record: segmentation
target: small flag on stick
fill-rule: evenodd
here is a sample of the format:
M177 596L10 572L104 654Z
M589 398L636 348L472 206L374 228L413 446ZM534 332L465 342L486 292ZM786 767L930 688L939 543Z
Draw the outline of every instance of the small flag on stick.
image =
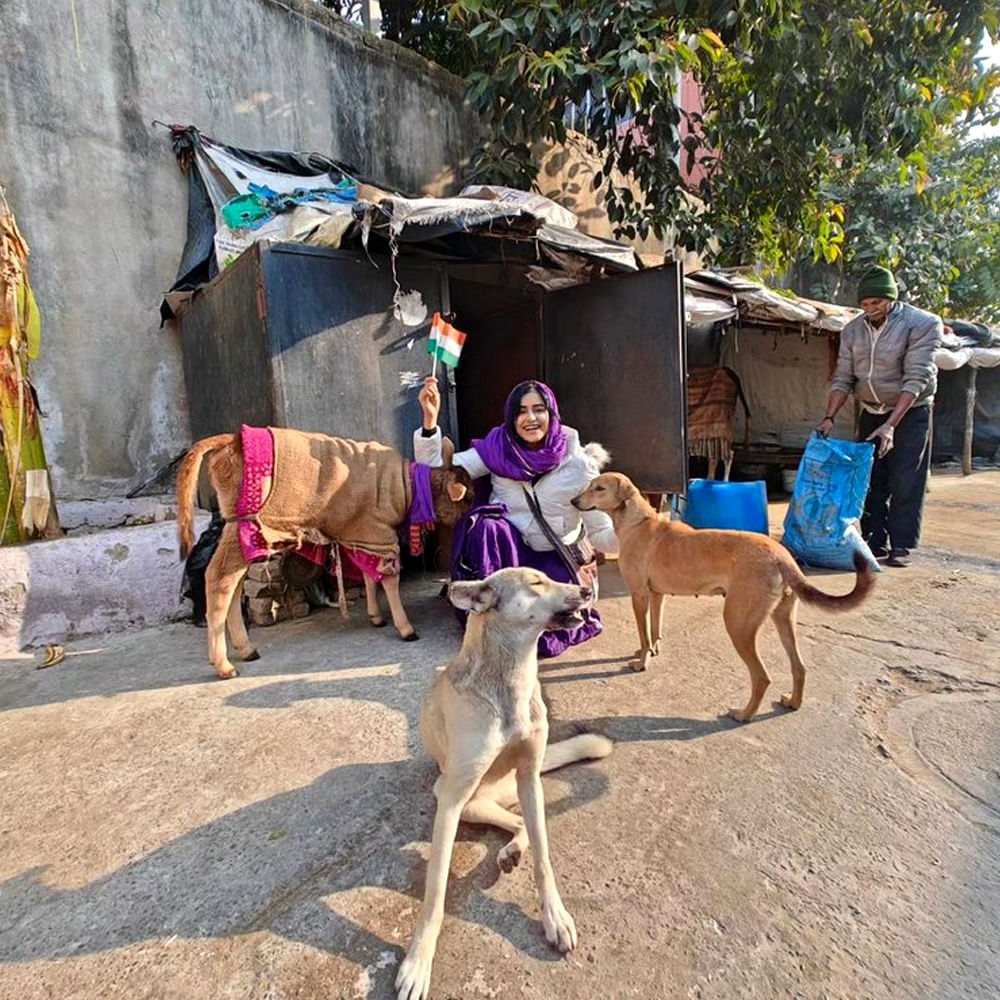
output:
M435 312L431 326L428 344L428 352L434 359L435 371L437 360L441 360L445 365L451 368L456 367L467 335L442 319L440 313Z

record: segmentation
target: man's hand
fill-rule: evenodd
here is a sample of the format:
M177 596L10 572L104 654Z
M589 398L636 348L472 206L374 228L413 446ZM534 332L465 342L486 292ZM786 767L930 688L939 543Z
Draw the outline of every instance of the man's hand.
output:
M441 401L437 378L430 376L424 379L424 384L418 394L418 400L422 411L424 428L429 431L437 427Z
M865 440L875 441L877 450L876 453L877 458L883 458L893 448L894 440L894 429L892 425L886 422L875 429Z
M834 426L834 422L832 418L826 417L815 429L818 434L824 438L829 436Z

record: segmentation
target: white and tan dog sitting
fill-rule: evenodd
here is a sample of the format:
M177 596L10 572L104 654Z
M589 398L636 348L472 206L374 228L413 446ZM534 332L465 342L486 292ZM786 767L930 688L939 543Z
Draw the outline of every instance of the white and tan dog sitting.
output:
M645 670L650 656L659 652L663 595L720 595L724 597L723 618L730 639L750 672L751 692L746 706L729 710L731 718L747 722L757 710L771 680L757 651L758 632L770 615L790 661L793 684L791 694L781 697L781 705L794 710L801 706L806 669L799 652L796 634L796 614L799 598L833 612L854 609L866 599L874 582L874 573L862 555L855 556L856 581L852 592L842 596L829 595L809 583L786 548L764 534L729 530L696 529L656 512L626 475L606 472L593 480L585 491L571 501L581 510L601 509L611 516L620 545L619 568L630 593L640 641L636 670Z
M550 865L540 773L581 759L605 757L612 750L611 740L596 734L581 734L547 747L548 723L537 675L537 641L544 629L572 627L582 620L578 613L593 597L586 587L553 582L546 574L527 568L506 568L480 581L452 582L448 592L453 605L470 612L461 651L437 677L422 710L421 731L426 747L442 770L434 788L437 802L423 904L410 947L397 975L398 1000L422 1000L428 995L432 964L442 920L448 871L459 820L497 826L514 834L496 858L501 869L511 871L530 843L545 935L549 943L564 953L576 947L577 933L573 919L563 906ZM519 802L521 816L509 810Z

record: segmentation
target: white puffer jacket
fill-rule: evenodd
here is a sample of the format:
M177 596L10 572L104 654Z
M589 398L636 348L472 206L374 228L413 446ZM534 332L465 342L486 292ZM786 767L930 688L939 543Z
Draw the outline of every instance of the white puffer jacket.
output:
M537 523L525 498L523 487L533 490L543 515L552 528L567 545L579 541L582 525L586 526L587 536L596 549L607 554L618 554L618 543L610 517L602 511L578 511L569 501L579 494L610 460L608 453L598 443L581 446L576 429L563 425L568 444L567 455L557 467L542 477L535 486L497 475L492 476L491 503L504 503L509 510L508 519L518 530L529 547L536 551L551 551L553 546ZM424 437L420 429L414 432L414 455L415 461L438 468L443 464L441 431L438 427L433 436ZM473 479L490 474L477 451L473 448L455 453L452 463L466 469Z

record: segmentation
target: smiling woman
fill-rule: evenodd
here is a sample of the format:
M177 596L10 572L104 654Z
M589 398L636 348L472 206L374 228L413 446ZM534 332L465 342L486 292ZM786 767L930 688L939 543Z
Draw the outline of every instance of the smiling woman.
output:
M600 444L581 445L577 431L562 424L558 404L549 386L532 379L516 386L505 401L503 422L481 439L473 439L471 448L455 454L452 463L464 467L475 480L489 476L489 501L474 508L456 527L451 564L453 580L483 579L503 567L526 566L543 571L555 581L581 583L596 592L597 577L594 550L610 554L617 552L617 541L610 519L600 511L581 513L571 503L610 459ZM441 399L436 378L427 378L419 395L424 426L414 434L415 459L433 466L442 464L442 438L437 423ZM594 607L588 607L579 626L546 631L539 640L539 656L551 657L602 632L600 617Z
M547 405L537 389L528 384L528 390L521 396L515 421L515 428L517 435L530 450L540 447L544 441L549 429L549 410Z

